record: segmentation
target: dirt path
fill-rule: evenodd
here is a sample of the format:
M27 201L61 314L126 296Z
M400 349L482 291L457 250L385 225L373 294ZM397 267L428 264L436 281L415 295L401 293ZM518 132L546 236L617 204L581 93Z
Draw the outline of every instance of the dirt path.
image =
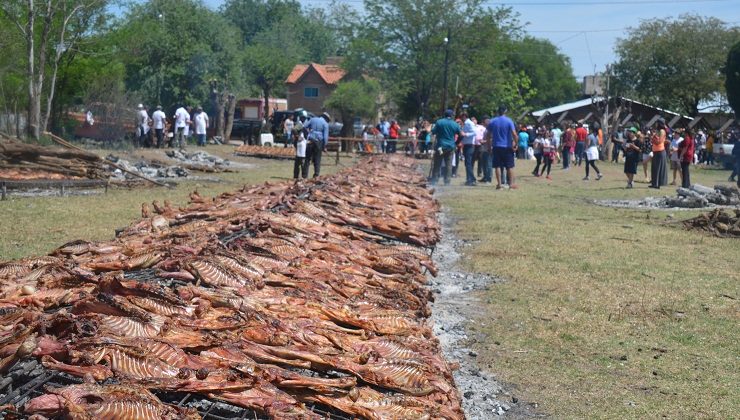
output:
M430 287L434 290L435 300L432 306L434 332L441 342L445 357L451 362L461 365L454 375L456 383L463 397L463 407L469 420L483 420L498 416L505 416L511 418L529 418L541 416L532 405L519 401L511 389L497 380L492 372L495 368L487 368L479 365L477 361L477 353L469 347L483 338L469 331L469 326L478 316L483 305L481 293L493 284L502 280L481 274L465 272L458 265L461 250L467 244L456 237L452 229L453 221L448 212L444 211L439 214L443 229L442 239L435 249L434 260L439 269L439 277L430 279Z

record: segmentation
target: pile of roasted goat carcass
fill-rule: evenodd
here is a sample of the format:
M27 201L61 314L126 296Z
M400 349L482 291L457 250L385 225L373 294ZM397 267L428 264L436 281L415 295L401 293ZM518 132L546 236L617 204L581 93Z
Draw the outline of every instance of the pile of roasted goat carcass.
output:
M240 146L235 150L235 154L241 156L248 156L264 158L287 159L292 159L295 155L295 149L292 147L274 147L251 145L245 145Z
M368 159L335 175L304 181L248 187L210 199L193 192L189 207L176 209L167 202L141 206L143 218L122 231L114 241L93 243L79 241L63 245L48 256L5 263L0 269L0 375L10 375L24 361L38 361L44 369L79 379L75 385L42 388L42 394L3 408L38 417L122 419L198 418L202 414L162 396L187 393L248 409L270 418L322 418L307 406L319 405L349 418L386 419L464 418L451 371L429 326L431 292L425 287L426 273L437 274L429 255L441 232L436 217L438 206L410 159L386 157Z

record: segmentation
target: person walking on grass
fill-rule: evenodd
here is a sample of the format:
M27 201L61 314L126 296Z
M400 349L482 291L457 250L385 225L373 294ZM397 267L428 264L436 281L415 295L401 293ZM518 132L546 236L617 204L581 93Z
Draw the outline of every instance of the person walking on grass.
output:
M567 171L570 167L572 156L573 149L575 148L575 132L572 126L568 126L563 136L562 147L562 161L563 165L562 169Z
M164 132L166 121L166 116L162 109L162 105L157 105L156 110L152 115L153 127L155 131L156 140L157 142L156 147L159 148L164 147Z
M550 180L552 179L550 175L552 164L555 159L557 153L554 145L554 141L546 135L542 140L541 145L542 163L543 165L542 170L539 174L540 178L546 171L546 179Z
M483 116L483 128L481 144L482 148L481 157L483 168L483 177L479 182L488 183L492 183L492 150L490 138L486 128L490 122L490 116Z
M180 150L184 150L186 145L187 128L190 123L190 115L186 109L181 106L176 111L174 116L175 124L175 142Z
M587 146L585 153L586 161L586 176L582 179L586 181L590 180L590 167L593 167L597 174L596 180L598 181L603 177L595 163L599 158L599 141L597 135L597 131L593 128L591 128L590 132L587 136L586 140Z
M634 177L637 172L638 165L641 159L641 144L639 139L637 136L638 131L636 127L632 127L626 131L626 137L623 139L622 148L624 152L625 159L624 166L624 172L628 180L626 188L629 189L633 188Z
M470 119L466 113L463 113L460 118L463 122L462 132L463 131L462 141L463 155L465 167L466 178L465 185L468 186L475 186L477 182L476 181L473 164L473 159L475 144L475 123Z
M443 162L445 167L444 178L444 185L450 185L452 158L456 148L455 141L457 136L462 132L460 127L453 119L454 113L451 109L445 110L445 117L436 121L431 133L435 136L435 151L433 163L432 176L430 180L430 185L436 185L441 172Z
M209 119L207 114L203 110L201 106L197 106L194 119L195 127L195 132L197 140L197 145L201 147L206 145L206 137L207 129L209 125Z
M507 108L502 105L497 110L498 116L492 120L487 127L488 133L488 137L492 142L493 164L495 168L497 183L496 189L502 189L501 179L503 170L506 169L506 179L511 189L516 189L517 187L514 181L514 175L513 171L514 163L514 154L517 149L517 143L518 137L514 123L506 114Z
M683 141L678 145L678 152L681 169L681 179L683 188L690 188L691 184L690 179L689 168L694 159L695 148L696 148L693 132L691 130L687 130L684 135Z
M329 137L329 122L331 119L328 113L324 112L321 116L317 116L310 119L305 126L308 131L308 139L306 154L306 165L303 171L307 174L309 165L313 164L314 168L313 178L320 176L320 172L322 152L325 150Z
M656 132L652 134L650 141L652 146L652 151L653 155L652 159L651 170L650 188L658 189L667 184L666 157L666 133L664 120L660 119L657 123L656 128Z
M575 149L575 159L578 166L581 166L584 156L584 152L586 148L586 142L588 134L588 130L584 127L582 123L578 123L578 125L575 131L575 138L576 142ZM597 139L597 147L598 145L598 137Z
M529 141L530 137L526 126L522 124L518 133L518 140L517 159L527 159L527 152L529 145Z
M539 172L542 161L542 155L543 133L539 128L536 132L535 138L532 145L533 150L533 154L536 161L536 165L532 173L536 177L540 176Z

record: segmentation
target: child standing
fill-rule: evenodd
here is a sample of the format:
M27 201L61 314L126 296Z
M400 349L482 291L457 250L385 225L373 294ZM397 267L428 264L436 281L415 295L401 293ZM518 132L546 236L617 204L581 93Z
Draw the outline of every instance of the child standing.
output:
M306 164L306 153L307 141L304 135L302 125L300 122L295 125L293 132L293 138L295 150L296 151L295 155L293 177L294 179L298 179L299 175L305 179L308 175L308 167Z

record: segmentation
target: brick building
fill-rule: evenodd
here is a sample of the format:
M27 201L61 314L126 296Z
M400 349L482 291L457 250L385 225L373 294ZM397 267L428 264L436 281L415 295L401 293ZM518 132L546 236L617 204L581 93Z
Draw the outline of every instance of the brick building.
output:
M327 60L328 64L321 64L313 63L296 65L286 80L287 92L287 104L289 109L303 108L317 115L324 111L324 103L334 90L338 82L343 79L346 74L344 70L339 67L337 62L333 60Z

